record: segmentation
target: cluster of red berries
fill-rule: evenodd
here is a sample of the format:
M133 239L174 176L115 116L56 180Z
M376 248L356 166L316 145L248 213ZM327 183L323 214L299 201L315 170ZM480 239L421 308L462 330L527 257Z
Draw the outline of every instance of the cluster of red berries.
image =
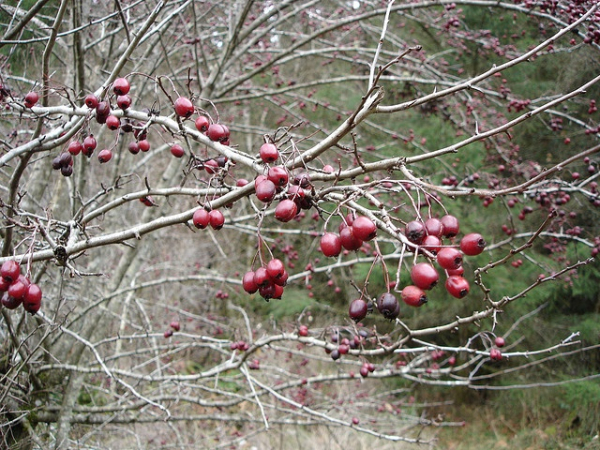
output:
M248 343L242 340L234 342L230 343L230 348L233 352L233 350L238 350L242 352L243 352L247 351L250 347Z
M24 100L24 106L31 109L37 103L39 99L39 95L36 91L31 91L25 95Z
M0 291L2 295L0 302L3 306L11 310L16 308L21 305L29 313L34 314L41 308L42 291L37 284L33 283L24 275L20 273L20 267L19 263L13 260L8 260L1 265L0 270Z
M222 212L218 210L214 210L208 211L204 208L200 208L194 212L192 219L194 226L199 229L206 229L209 225L215 230L220 230L224 226L225 218Z
M339 227L339 234L328 232L321 237L320 244L321 251L325 256L332 257L336 257L341 253L342 248L348 251L358 250L362 246L364 242L369 241L376 237L377 233L377 229L375 223L369 218L365 216L355 216L351 213L345 217Z
M170 323L169 328L164 332L163 336L166 338L170 338L173 334L175 332L179 332L180 330L180 322L175 320Z
M244 274L242 281L243 288L247 293L252 294L258 292L265 300L276 299L281 299L289 276L284 264L280 259L274 258L269 261L265 267L260 267L254 271L249 271Z

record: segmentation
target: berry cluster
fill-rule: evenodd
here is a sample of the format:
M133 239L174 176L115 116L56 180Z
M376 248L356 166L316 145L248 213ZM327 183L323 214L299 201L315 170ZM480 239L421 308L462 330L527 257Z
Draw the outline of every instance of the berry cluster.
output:
M364 242L369 241L375 238L377 234L377 229L375 223L369 218L365 216L355 216L352 214L348 214L339 226L339 235L331 232L327 232L321 237L320 244L321 251L325 256L332 257L337 257L341 252L343 248L348 251L358 250L362 246Z
M254 271L247 271L243 277L242 282L243 289L250 294L258 292L265 300L276 299L281 299L284 291L284 287L287 283L289 275L281 259L273 258L264 267L260 267Z
M225 218L222 212L218 210L214 210L208 211L204 208L200 208L194 212L192 219L194 226L199 229L206 229L209 225L215 230L220 230L224 226Z
M174 320L170 323L169 327L171 327L165 331L163 335L166 338L170 338L173 334L175 332L179 332L180 330L180 325L179 321Z
M8 260L1 265L0 270L0 292L3 292L0 302L4 307L12 310L21 305L29 313L34 314L41 308L42 291L37 284L31 282L25 275L21 274L19 263L13 260Z

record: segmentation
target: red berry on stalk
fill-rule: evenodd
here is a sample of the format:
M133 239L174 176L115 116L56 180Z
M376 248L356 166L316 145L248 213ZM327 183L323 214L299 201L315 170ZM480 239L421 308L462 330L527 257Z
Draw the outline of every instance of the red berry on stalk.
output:
M343 248L349 251L358 250L364 243L354 235L353 229L350 225L340 231L340 238L341 244Z
M376 236L377 232L377 228L371 219L365 216L359 216L353 221L352 226L353 232L355 237L363 241L370 241Z
M321 237L320 244L320 248L323 254L328 257L337 257L341 252L342 246L340 237L334 233L327 232Z
M204 229L209 225L210 221L210 219L209 212L202 208L196 210L193 215L192 220L195 227L200 229Z
M444 215L440 220L443 225L443 236L447 238L451 238L457 235L460 231L458 219L452 215Z
M499 336L495 338L495 345L499 348L500 348L504 347L506 343L504 338L500 336Z
M349 317L355 322L359 322L367 316L368 312L368 304L364 299L360 298L352 301L349 306Z
M279 152L277 148L274 144L266 143L261 146L259 151L261 160L265 163L271 163L275 161L279 158Z
M25 107L30 108L32 108L37 103L39 99L39 94L36 92L32 91L25 95L24 102Z
M1 298L0 302L5 308L13 310L14 309L21 305L22 301L21 299L16 299L8 294L8 292L4 292L4 293Z
M96 140L92 134L90 134L84 139L83 144L83 154L88 157L92 157L91 156L96 148L97 144Z
M218 210L212 210L208 213L209 217L209 222L211 227L215 230L220 230L224 225L225 220L224 216L222 212Z
M502 355L501 351L495 348L492 348L490 351L490 359L491 359L495 361L499 361L502 359Z
M405 235L408 240L413 243L418 245L421 244L425 237L426 231L425 227L423 223L417 220L408 222L405 226Z
M40 288L37 284L30 284L27 289L22 302L24 309L31 314L35 314L39 310L41 306L42 292Z
M439 219L435 218L430 218L425 221L426 234L438 237L442 237L443 233L443 225L441 221Z
M265 180L261 182L256 186L255 194L259 200L265 203L272 201L275 196L276 192L276 186L271 180Z
M17 280L20 274L20 266L18 262L14 260L6 260L0 268L0 273L3 279L10 283L11 283Z
M229 137L228 129L223 126L224 125L218 124L210 124L206 132L207 136L210 140L223 143L223 141L227 140Z
M299 329L298 330L298 335L304 337L308 336L308 327L305 325L300 325Z
M175 331L177 332L180 331L180 322L178 321L171 321L169 326Z
M84 102L87 107L91 109L96 109L99 103L99 102L98 98L94 95L93 94L89 94L84 98Z
M397 318L400 312L400 306L398 301L396 297L388 292L383 294L378 298L377 303L377 309L385 318L389 320L393 320Z
M280 166L274 166L269 169L267 176L267 178L271 181L278 187L284 186L288 184L289 176L287 171L284 167Z
M485 248L486 243L481 234L477 233L469 233L462 238L460 242L460 247L462 252L466 255L470 256L474 256L482 253Z
M411 279L414 285L415 285L421 289L426 290L432 289L437 283L439 279L438 273L434 267L428 263L422 262L414 265L411 270Z
M144 139L137 142L140 151L144 152L148 152L150 149L150 142Z
M129 93L130 89L130 85L129 81L125 78L117 78L113 83L113 92L117 95L125 95Z
M242 282L242 286L245 291L250 294L252 294L258 291L259 287L254 280L255 275L255 271L247 271L243 277Z
M112 154L111 150L107 149L104 149L100 151L98 155L98 159L100 163L105 163L112 159Z
M130 142L128 146L128 151L132 154L138 154L140 150L137 142Z
M424 291L418 287L413 285L407 285L401 292L402 299L407 305L415 307L419 307L427 302L427 297Z
M254 276L254 281L259 287L263 287L274 284L271 281L271 280L265 267L260 267L255 271Z
M463 277L454 275L450 276L446 279L445 286L449 294L456 298L462 298L466 296L469 292L470 287L468 281Z
M210 124L210 122L208 118L204 116L199 116L195 121L195 126L197 130L203 133L207 131Z
M278 204L275 210L275 218L282 222L288 222L294 218L298 213L298 208L296 204L293 200L285 199Z
M463 256L461 252L455 248L451 247L447 247L440 249L436 256L436 260L441 267L447 270L452 270L457 269L462 266Z
M124 110L128 109L131 105L132 101L131 97L128 95L121 95L119 96L118 96L116 101L117 105L120 109Z
M428 251L434 255L436 255L442 247L442 242L440 238L434 235L426 235L422 242L421 245L423 249Z
M284 264L280 259L274 258L268 262L266 267L267 273L271 280L275 281L282 278L286 272Z
M182 146L176 143L171 146L170 151L172 155L178 158L180 158L184 156L185 152Z
M174 105L174 109L177 116L181 117L186 118L190 117L194 112L194 106L192 102L188 98L184 97L180 97L175 100Z
M67 150L71 155L75 156L79 154L83 149L83 145L78 141L72 141L69 145Z

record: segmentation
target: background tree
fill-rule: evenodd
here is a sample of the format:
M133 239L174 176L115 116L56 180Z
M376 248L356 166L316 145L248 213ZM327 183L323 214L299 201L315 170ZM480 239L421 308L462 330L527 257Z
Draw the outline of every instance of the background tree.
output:
M597 178L598 126L596 105L600 11L594 1L436 2L318 1L123 1L100 3L40 0L36 2L7 2L0 7L2 273L1 434L8 448L169 448L220 448L304 436L307 428L318 447L335 433L342 446L367 445L373 438L434 446L439 427L464 425L460 416L447 418L434 389L417 402L418 386L454 387L457 399L472 392L558 385L572 390L562 400L578 404L577 416L564 420L583 425L582 440L597 434L598 320L598 271L593 259L599 251Z

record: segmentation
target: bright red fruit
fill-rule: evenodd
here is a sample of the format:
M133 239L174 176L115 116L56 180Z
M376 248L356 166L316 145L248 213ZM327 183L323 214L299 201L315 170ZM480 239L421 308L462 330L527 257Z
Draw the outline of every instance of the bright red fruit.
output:
M340 238L341 244L345 249L350 251L357 250L363 245L363 242L354 235L352 226L348 226L340 231Z
M218 230L222 228L224 225L225 220L224 216L222 212L218 210L211 210L209 213L209 221L210 225L214 230Z
M35 314L39 310L41 306L42 292L40 288L37 284L30 284L24 296L22 304L25 310L31 314Z
M430 252L435 255L441 250L442 242L440 238L434 235L426 235L421 244L422 248Z
M260 267L255 271L254 276L254 281L259 288L261 287L265 287L273 284L271 280L265 267Z
M500 336L499 336L495 338L495 345L500 348L504 347L506 343L504 338Z
M256 186L256 195L259 200L265 203L272 201L275 196L276 192L276 186L271 180L265 180L261 182Z
M17 280L20 274L20 266L18 262L14 260L9 260L4 262L0 268L0 273L3 279L10 283L11 283Z
M104 149L100 151L98 155L98 159L100 163L105 163L112 159L112 154L111 150L107 149Z
M282 278L286 272L284 264L280 259L274 258L269 261L266 267L267 273L270 278L273 282Z
M422 262L414 265L411 270L411 277L413 284L421 289L426 290L432 289L437 283L439 279L438 273L434 267L428 263Z
M341 253L342 245L341 241L340 236L334 233L327 232L321 237L320 244L320 248L323 254L328 257L337 257Z
M363 241L369 241L373 239L377 234L377 230L376 226L371 219L365 216L359 216L354 219L352 225L353 233L355 237Z
M440 220L443 225L443 236L447 238L451 238L455 236L459 233L460 228L459 227L459 221L455 216L451 215L444 215Z
M25 95L24 102L25 107L30 108L31 108L37 103L39 99L39 94L36 92L32 91Z
M360 298L354 300L350 303L349 310L349 316L354 322L359 322L365 318L368 313L368 304L364 299Z
M308 327L305 325L300 325L299 329L298 330L298 335L304 337L308 336L309 332Z
M460 276L453 275L448 277L445 283L445 287L449 294L456 298L462 298L466 296L469 292L470 287L468 281L464 277Z
M191 116L194 112L194 106L192 102L188 98L184 97L180 97L175 100L174 105L174 109L176 114L180 117L187 118Z
M443 225L441 221L439 219L435 218L430 218L425 221L426 234L438 237L442 237L443 233Z
M113 92L117 95L125 95L129 93L130 89L130 85L129 81L125 78L117 78L113 83Z
M173 330L177 332L180 331L180 325L179 321L172 321L170 324L170 326Z
M470 256L474 256L482 253L485 248L486 244L484 239L481 234L477 233L469 233L462 238L460 242L460 248L464 254Z
M279 152L277 148L274 144L268 143L264 143L260 148L260 157L264 163L271 163L275 161L279 158Z
M208 118L204 116L199 116L195 121L195 126L197 130L203 133L207 131L210 124L210 122Z
M96 140L93 135L90 134L84 139L83 144L83 154L88 157L92 157L91 156L96 148L97 144Z
M130 142L128 146L128 151L132 154L138 154L140 150L137 142Z
M209 225L210 221L209 212L202 208L200 209L199 209L194 212L192 220L195 227L200 229L204 229Z
M437 254L436 259L439 265L443 268L447 270L452 270L457 269L462 266L463 255L460 251L455 248L451 247L446 247L441 249Z
M98 98L94 95L93 94L89 94L84 98L84 102L88 108L92 109L96 109L99 103L99 102Z
M259 286L254 282L255 272L253 271L247 271L243 277L242 284L243 288L247 293L252 294L258 291Z
M229 133L227 128L220 124L210 124L206 132L207 137L211 140L223 143L229 138Z
M78 141L73 141L69 144L68 148L68 152L72 155L75 156L79 154L83 149L83 145Z
M148 152L150 149L150 142L147 140L143 139L143 140L138 141L138 147L140 151L144 152Z
M296 216L298 212L298 208L296 204L293 200L286 199L279 202L275 210L275 218L282 222L288 222Z
M267 176L267 178L271 181L278 187L284 186L288 184L289 176L287 171L284 167L280 166L274 166L269 169Z
M176 157L179 158L183 157L185 153L185 152L182 146L178 144L173 144L170 149L171 154Z
M490 359L491 359L495 361L499 361L502 359L502 355L501 351L495 348L492 348L490 351Z
M121 95L117 97L117 105L120 109L125 110L131 106L132 100L130 96L128 95Z
M402 299L407 305L415 307L419 307L427 302L427 297L424 291L418 287L413 285L408 285L402 290L401 295Z

